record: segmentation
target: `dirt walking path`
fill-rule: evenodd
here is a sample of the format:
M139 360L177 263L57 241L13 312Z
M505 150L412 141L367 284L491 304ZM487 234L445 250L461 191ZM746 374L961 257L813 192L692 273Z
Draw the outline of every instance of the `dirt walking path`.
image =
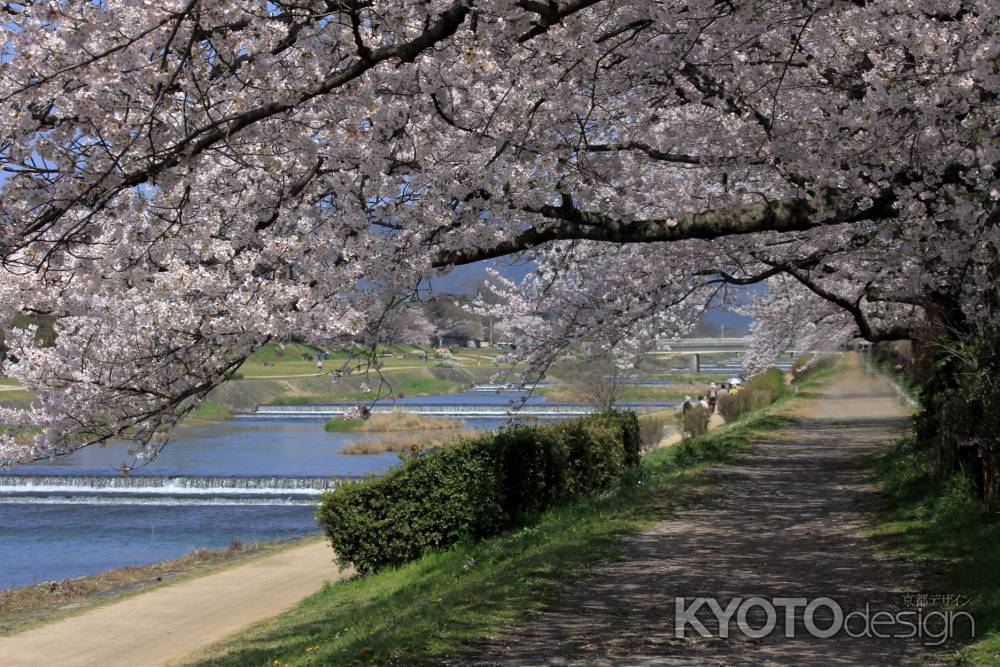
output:
M848 613L871 604L872 610L904 611L902 592L914 591L916 570L912 565L881 558L861 535L865 511L875 508L879 495L864 474L865 457L895 439L908 417L884 382L865 375L854 361L817 396L789 403L783 413L795 421L781 432L769 436L733 464L711 471L721 482L695 506L625 541L625 557L572 584L555 605L543 611L524 626L513 628L474 647L457 665L713 666L852 666L909 664L921 647L902 640L868 640L841 636L819 640L805 634L801 607L796 612L796 638L784 638L784 610L779 609L778 631L755 641L741 634L733 621L729 638L703 638L689 628L685 638L674 637L675 598L715 597L724 608L733 597L830 597ZM714 635L719 625L710 613L697 614ZM762 627L764 616L750 616L753 627ZM816 624L826 628L829 623L817 614Z
M675 430L660 441L656 446L659 447L669 447L681 443L684 438L684 434L678 430ZM716 412L711 415L708 426L708 430L712 430L726 424L720 414Z
M324 539L229 568L217 573L167 586L8 637L0 638L0 667L157 667L180 659L251 624L276 615L292 607L305 597L321 589L324 583L348 576L349 572L339 573L332 561L333 553Z

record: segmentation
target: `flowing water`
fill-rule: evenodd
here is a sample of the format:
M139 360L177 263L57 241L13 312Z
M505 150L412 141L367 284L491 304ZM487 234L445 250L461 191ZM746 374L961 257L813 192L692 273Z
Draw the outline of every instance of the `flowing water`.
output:
M213 424L182 427L156 460L122 477L119 466L132 461L127 442L88 447L64 458L0 471L0 589L95 573L110 568L157 561L181 555L196 546L216 548L227 546L231 540L258 541L296 537L318 530L313 518L319 494L342 480L380 473L400 461L396 454L346 455L339 452L349 442L382 437L372 433L329 433L323 430L324 419L274 416L248 417ZM519 398L508 394L473 394L403 399L432 405L501 406ZM467 428L493 429L504 423L504 419L466 419ZM536 406L543 401L533 395L527 401Z

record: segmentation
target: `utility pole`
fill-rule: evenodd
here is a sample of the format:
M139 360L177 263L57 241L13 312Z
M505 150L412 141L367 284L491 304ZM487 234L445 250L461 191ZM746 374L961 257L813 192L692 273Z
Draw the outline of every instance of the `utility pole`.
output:
M493 346L493 325L492 318L488 316L488 344L491 349ZM477 300L483 303L483 298L481 290L477 290Z

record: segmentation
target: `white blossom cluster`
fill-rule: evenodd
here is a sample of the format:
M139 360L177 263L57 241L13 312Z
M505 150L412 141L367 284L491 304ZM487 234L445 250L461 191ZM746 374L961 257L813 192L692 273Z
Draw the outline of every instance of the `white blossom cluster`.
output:
M989 0L778 0L771 2L604 0L293 0L106 0L99 2L32 1L6 4L0 79L0 324L9 353L3 369L39 396L37 409L0 411L0 466L59 454L124 433L153 455L159 437L262 344L295 336L330 342L376 337L380 325L426 327L411 314L390 317L436 269L519 252L538 267L523 285L497 284L509 301L500 307L536 371L574 340L635 355L656 337L681 335L713 299L726 299L730 285L768 280L770 291L755 304L760 363L783 346L912 335L914 324L931 316L952 327L991 319L997 301L1000 131L1000 4ZM11 326L22 314L51 316L56 323L56 346L37 348L30 332ZM13 432L30 424L42 431L28 443Z

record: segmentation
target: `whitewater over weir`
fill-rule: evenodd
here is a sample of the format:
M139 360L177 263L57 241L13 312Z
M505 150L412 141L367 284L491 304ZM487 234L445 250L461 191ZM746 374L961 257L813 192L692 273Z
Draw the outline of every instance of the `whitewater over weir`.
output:
M63 475L21 475L1 474L0 479L0 504L12 504L191 505L313 505L322 493L335 487L342 478L256 477L222 477L204 476L194 477Z

